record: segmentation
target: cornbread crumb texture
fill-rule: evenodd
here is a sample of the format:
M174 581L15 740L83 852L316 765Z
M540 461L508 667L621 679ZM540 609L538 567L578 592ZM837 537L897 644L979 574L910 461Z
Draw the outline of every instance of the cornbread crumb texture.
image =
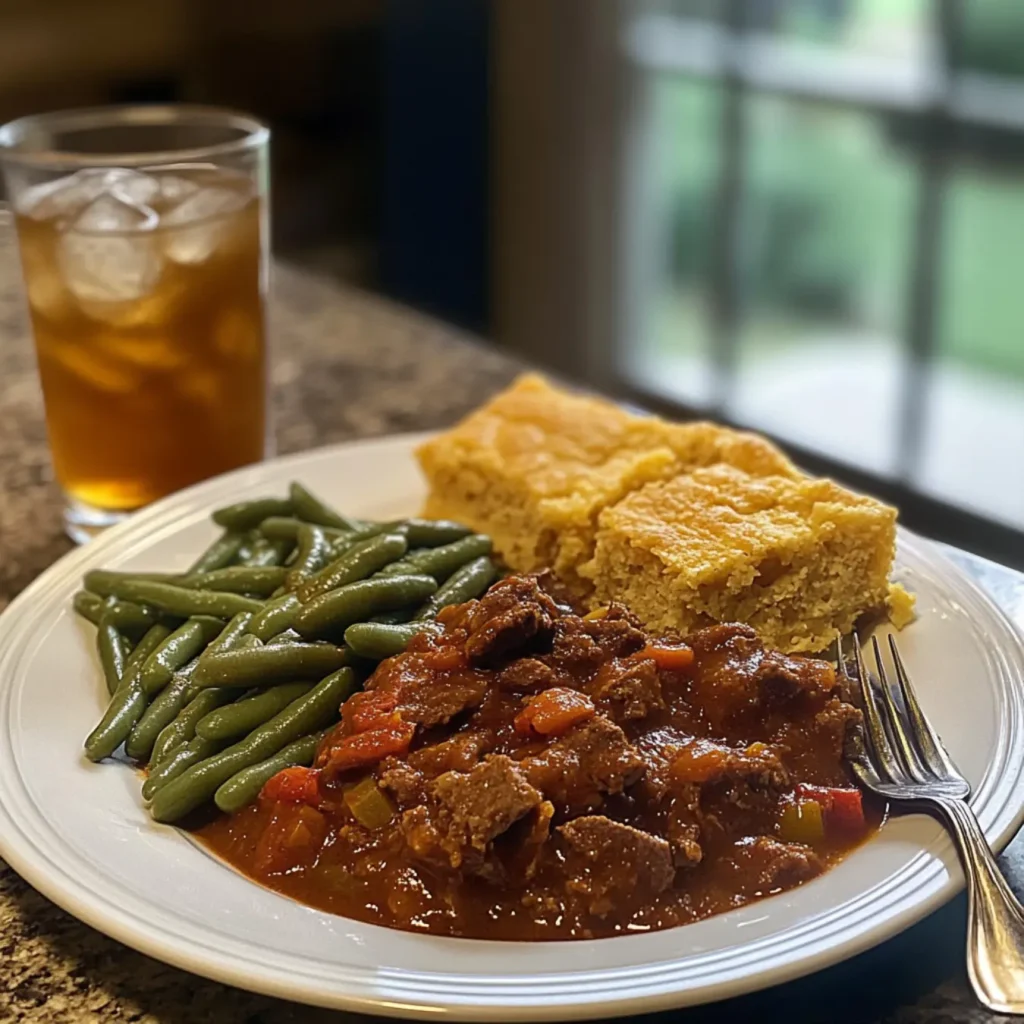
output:
M579 583L577 567L592 556L594 532L599 511L646 484L694 467L727 462L756 473L768 472L797 477L798 473L786 457L766 440L706 423L672 424L655 417L639 417L605 400L562 392L534 373L523 377L450 431L422 445L417 454L431 488L424 514L457 518L492 535L497 549L512 568L525 572L553 566L570 584Z
M903 629L916 619L915 607L917 598L901 584L897 583L891 583L887 594L886 607L888 617L891 623L898 629Z
M752 624L769 644L790 651L818 651L851 627L860 612L883 605L890 591L887 576L895 549L895 509L849 492L828 480L774 476L757 478L729 466L716 466L643 487L600 515L594 558L579 571L594 583L593 603L623 600L650 628L690 630L712 621L740 620Z

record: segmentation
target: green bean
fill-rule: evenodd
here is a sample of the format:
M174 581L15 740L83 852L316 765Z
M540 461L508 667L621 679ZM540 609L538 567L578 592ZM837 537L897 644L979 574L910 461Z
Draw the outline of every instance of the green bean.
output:
M160 616L155 609L133 602L114 599L108 599L109 603L104 614L104 621L118 629L123 633L139 635L145 632L160 620Z
M105 570L90 570L84 577L83 584L86 590L104 597L121 597L118 591L124 583L148 582L172 583L176 581L179 577L169 573L140 573Z
M157 739L165 728L173 722L192 697L191 686L191 673L188 666L172 679L171 683L157 695L134 726L125 743L125 752L138 762L150 757L155 764L166 756L167 750L161 749L161 758L154 757ZM174 746L181 742L176 736ZM169 746L171 737L167 741Z
M127 657L130 652L130 645L115 627L101 620L99 624L96 639L98 653L109 695L113 695L119 686Z
M270 686L278 683L302 680L318 680L348 664L348 653L333 644L283 643L221 653L207 652L199 661L193 680L197 687L229 687Z
M221 812L231 814L250 804L256 800L268 780L282 770L291 767L312 765L321 741L326 733L322 731L304 737L289 744L275 755L241 770L225 782L215 791L214 800Z
M156 764L165 758L168 752L194 736L195 725L206 713L237 696L237 691L212 688L200 690L193 685L193 677L198 664L196 659L178 674L187 680L187 685L161 703L163 696L176 687L177 679L156 698L133 732L140 735L128 738L141 757L147 745L151 763ZM245 633L251 617L249 613L241 613L233 618L207 649L208 653L218 653L241 648L254 639Z
M288 629L272 637L266 644L268 646L284 646L305 643L302 639L292 628Z
M290 516L293 510L291 501L286 499L265 498L238 503L215 510L212 514L213 522L230 530L243 532L257 527L267 518L273 516Z
M398 575L359 580L321 595L302 607L295 617L293 628L305 639L333 639L340 640L346 628L356 622L364 621L375 614L399 608L428 598L436 592L438 586L432 577L423 575Z
M210 740L228 740L244 736L286 707L293 700L310 689L312 681L282 684L265 690L213 711L197 723L196 734Z
M248 631L265 642L290 628L295 615L301 606L298 596L293 593L286 593L278 597L272 599L265 604L261 611L253 614Z
M360 541L299 587L297 592L304 605L323 594L371 575L405 554L408 546L405 538L399 534L392 533L376 536Z
M444 607L463 603L483 594L495 579L498 571L489 557L480 557L468 563L458 570L420 607L415 616L416 620L431 619Z
M434 547L451 543L466 537L473 532L468 526L452 521L412 518L391 523L388 528L405 535L411 548Z
M391 575L405 573L421 573L433 576L439 585L469 561L489 554L492 547L491 539L487 535L475 534L448 544L409 552L400 560L380 570L380 575Z
M75 593L72 603L73 609L76 613L90 622L98 626L101 618L107 607L107 603L104 598L87 590L82 590Z
M344 530L353 530L364 524L360 521L349 518L338 513L329 507L298 482L291 482L289 493L296 517L308 523Z
M244 542L243 534L236 532L226 531L209 546L195 561L188 569L188 573L210 572L231 565L238 557Z
M355 655L376 661L384 659L403 652L412 638L420 632L443 633L443 627L438 623L429 620L400 624L362 622L351 625L345 632L345 641Z
M295 590L311 576L323 568L330 559L331 553L331 543L322 527L303 523L298 531L295 559L290 568L286 585L288 590Z
M239 566L232 566L204 573L189 574L181 578L179 586L203 590L250 595L265 598L284 583L288 575L288 570L279 566L263 566L259 567Z
M300 520L293 517L272 516L263 521L258 528L263 537L269 540L288 540L294 542L297 538L299 527L303 524Z
M190 688L189 693L194 695L169 724L159 732L154 743L150 761L151 765L159 765L175 752L194 738L196 724L210 712L234 699L238 692L229 689L210 687L197 692Z
M305 524L299 519L292 517L271 517L260 524L259 533L269 540L288 540L294 543L297 539L300 526L313 524ZM332 542L350 532L326 526L316 524Z
M236 649L244 643L253 617L250 612L242 612L235 615L224 627L216 639L212 641L207 650L210 654L223 652Z
M183 773L190 767L205 760L219 752L225 745L221 742L195 737L171 750L165 759L153 765L142 788L143 800L151 801L160 788Z
M382 534L386 532L398 532L396 531L388 531L386 523L365 523L350 531L338 534L332 541L332 550L331 555L332 559L339 557L361 542Z
M210 758L192 766L158 790L151 806L151 813L155 820L165 823L175 821L211 799L220 787L239 772L271 757L296 740L310 733L324 729L337 719L340 705L357 688L356 676L350 668L342 668L327 677L245 738Z
M170 635L170 629L158 623L149 630L126 661L120 684L114 694L100 722L85 741L86 756L93 761L99 761L111 755L125 740L145 709L146 697L139 679L142 666L150 654Z
M294 547L294 543L289 540L270 540L260 536L241 560L243 566L254 568L280 566L286 562Z
M168 684L175 673L203 651L224 629L224 623L218 619L204 616L196 616L188 620L175 630L147 659L140 672L140 682L146 696L151 698Z
M137 579L111 581L110 591L118 598L150 605L168 614L182 618L203 615L227 619L242 611L257 612L262 606L259 601L230 593L194 590L168 583Z

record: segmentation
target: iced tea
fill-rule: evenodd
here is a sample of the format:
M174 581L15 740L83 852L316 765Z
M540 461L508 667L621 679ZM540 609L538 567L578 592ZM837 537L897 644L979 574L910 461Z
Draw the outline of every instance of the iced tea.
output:
M261 198L249 176L208 165L176 165L149 169L88 169L29 190L16 205L17 230L44 395L49 436L57 478L71 499L96 509L128 511L208 476L261 459L266 435L264 280Z

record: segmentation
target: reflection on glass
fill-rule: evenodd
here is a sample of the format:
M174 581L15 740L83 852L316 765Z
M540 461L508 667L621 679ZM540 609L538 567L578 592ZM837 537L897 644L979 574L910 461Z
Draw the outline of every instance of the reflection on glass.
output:
M648 83L648 117L638 152L640 156L633 178L633 191L628 208L630 286L628 299L633 321L627 332L625 373L637 383L685 402L706 403L712 394L708 309L712 240L715 229L715 201L720 162L718 138L721 91L718 84L660 78Z
M737 378L728 409L735 419L864 468L889 474L895 467L903 364L899 339L903 329L914 190L911 156L890 145L882 118L764 97L750 97L748 111L749 150L743 218L742 289L745 313L740 333Z
M1015 158L1009 171L993 156L991 169L963 168L949 178L938 311L939 351L929 373L921 456L916 485L944 499L992 515L1015 525L1024 525L1024 326L1024 174Z

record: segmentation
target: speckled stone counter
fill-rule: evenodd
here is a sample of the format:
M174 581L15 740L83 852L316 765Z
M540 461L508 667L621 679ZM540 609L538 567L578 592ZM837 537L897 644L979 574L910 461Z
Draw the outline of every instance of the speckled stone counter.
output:
M274 312L273 388L278 452L290 452L335 441L447 425L508 381L516 368L507 360L414 313L284 268L277 274ZM136 953L82 924L37 894L0 861L0 1023L157 1022L164 1024L340 1024L355 1017L279 1002L192 976ZM843 965L769 992L672 1017L696 1023L731 1020L946 1022L1009 1020L979 1011L968 993L962 965L965 904L961 898L898 938ZM0 608L71 546L61 532L61 499L49 469L40 396L10 252L0 248ZM963 555L958 558L1024 624L1024 577ZM1003 860L1013 881L1024 883L1024 842L1017 840Z

